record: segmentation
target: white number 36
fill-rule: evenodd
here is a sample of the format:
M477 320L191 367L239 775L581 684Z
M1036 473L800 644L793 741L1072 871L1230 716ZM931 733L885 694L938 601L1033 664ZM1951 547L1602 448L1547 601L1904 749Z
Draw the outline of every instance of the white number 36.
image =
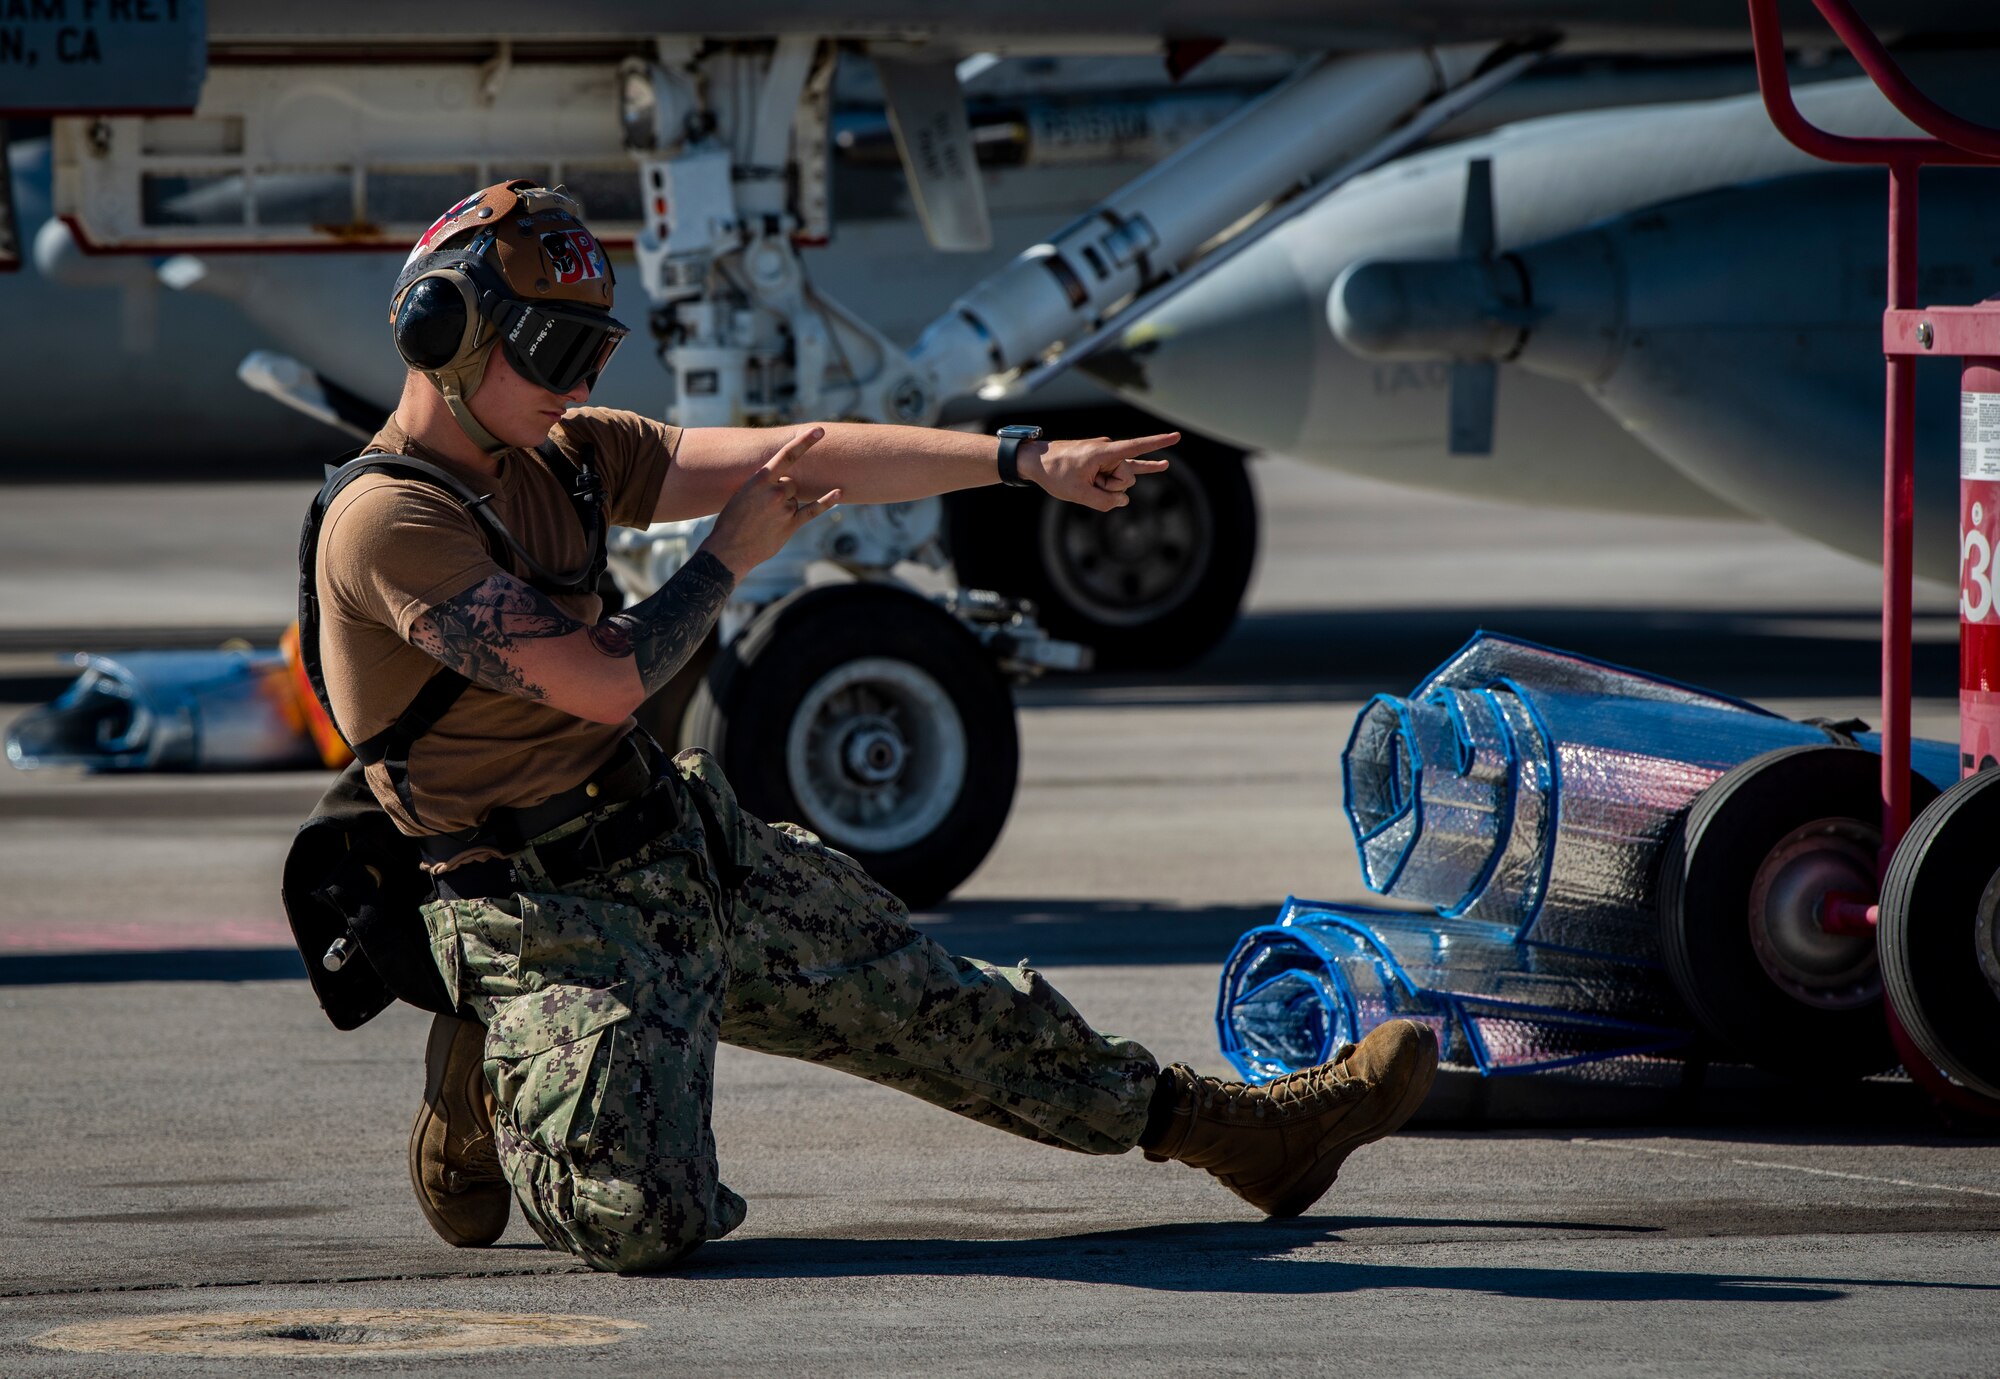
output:
M1993 548L1987 536L1975 525L1962 533L1961 542L1960 613L1963 621L1975 623L1985 620L1994 609L1993 566ZM1973 521L1978 523L1980 515L1975 506Z

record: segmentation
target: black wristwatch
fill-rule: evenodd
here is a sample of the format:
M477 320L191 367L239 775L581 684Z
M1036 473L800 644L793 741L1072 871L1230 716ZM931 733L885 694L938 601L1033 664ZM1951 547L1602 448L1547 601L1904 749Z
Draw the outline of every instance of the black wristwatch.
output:
M1021 478L1018 468L1018 449L1024 443L1040 440L1043 434L1042 427L1030 425L1008 425L999 429L998 471L1001 484L1011 487L1033 487L1031 481Z

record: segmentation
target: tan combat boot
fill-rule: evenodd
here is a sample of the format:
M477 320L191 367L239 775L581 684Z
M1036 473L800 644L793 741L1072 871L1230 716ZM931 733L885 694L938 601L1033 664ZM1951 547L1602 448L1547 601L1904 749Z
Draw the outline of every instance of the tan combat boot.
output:
M493 1131L492 1108L482 1069L485 1030L477 1023L438 1014L427 1041L425 1092L409 1138L409 1168L419 1207L436 1233L453 1246L474 1247L492 1244L506 1230L512 1195L501 1171Z
M1256 1086L1199 1076L1182 1063L1161 1070L1173 1100L1158 1128L1151 1127L1138 1146L1154 1161L1176 1160L1205 1170L1271 1217L1296 1216L1312 1206L1332 1184L1343 1162L1357 1148L1393 1133L1415 1113L1434 1081L1438 1055L1436 1038L1428 1026L1397 1019L1372 1030L1358 1045L1344 1045L1333 1061Z

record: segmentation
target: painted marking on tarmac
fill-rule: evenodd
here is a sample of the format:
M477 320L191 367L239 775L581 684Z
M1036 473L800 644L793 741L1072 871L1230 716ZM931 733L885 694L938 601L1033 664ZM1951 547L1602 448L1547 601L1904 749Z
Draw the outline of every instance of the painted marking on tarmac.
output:
M225 1358L382 1357L509 1349L613 1344L641 1323L605 1317L499 1313L441 1309L342 1309L160 1314L65 1325L31 1338L31 1344L47 1349L93 1353L153 1353Z
M1721 1159L1716 1156L1678 1150L1586 1138L1572 1138L1570 1143L1582 1146L1689 1159L1707 1162L1722 1162L1732 1165L1785 1171L1925 1190L1962 1193L2000 1198L2000 1191L1961 1185L1938 1184L1769 1161L1734 1158Z
M31 954L83 954L174 949L209 949L291 947L294 937L283 921L267 919L234 920L146 921L110 921L65 925L58 921L26 921L0 926L0 955Z

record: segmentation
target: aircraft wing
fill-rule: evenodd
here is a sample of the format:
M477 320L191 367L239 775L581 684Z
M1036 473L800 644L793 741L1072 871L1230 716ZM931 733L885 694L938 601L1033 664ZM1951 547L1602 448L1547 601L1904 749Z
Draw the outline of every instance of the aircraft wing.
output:
M1306 50L1387 48L1560 33L1568 49L1647 51L1698 48L1747 49L1749 27L1743 0L1687 0L1639 5L1625 0L1187 0L958 0L946 7L929 0L878 0L865 4L828 3L824 0L737 0L728 7L663 0L604 0L586 5L554 6L542 0L439 0L415 6L404 0L355 0L333 7L316 0L208 0L210 43L218 48L375 42L460 44L470 35L529 41L606 40L669 33L757 37L796 33L926 41L942 49L969 52L1078 47L1100 52L1140 46L1157 48L1161 40L1217 40ZM1861 0L1860 13L1884 40L1989 35L2000 29L2000 12L1959 0ZM1802 43L1833 41L1807 0L1788 0L1784 7L1788 30Z

